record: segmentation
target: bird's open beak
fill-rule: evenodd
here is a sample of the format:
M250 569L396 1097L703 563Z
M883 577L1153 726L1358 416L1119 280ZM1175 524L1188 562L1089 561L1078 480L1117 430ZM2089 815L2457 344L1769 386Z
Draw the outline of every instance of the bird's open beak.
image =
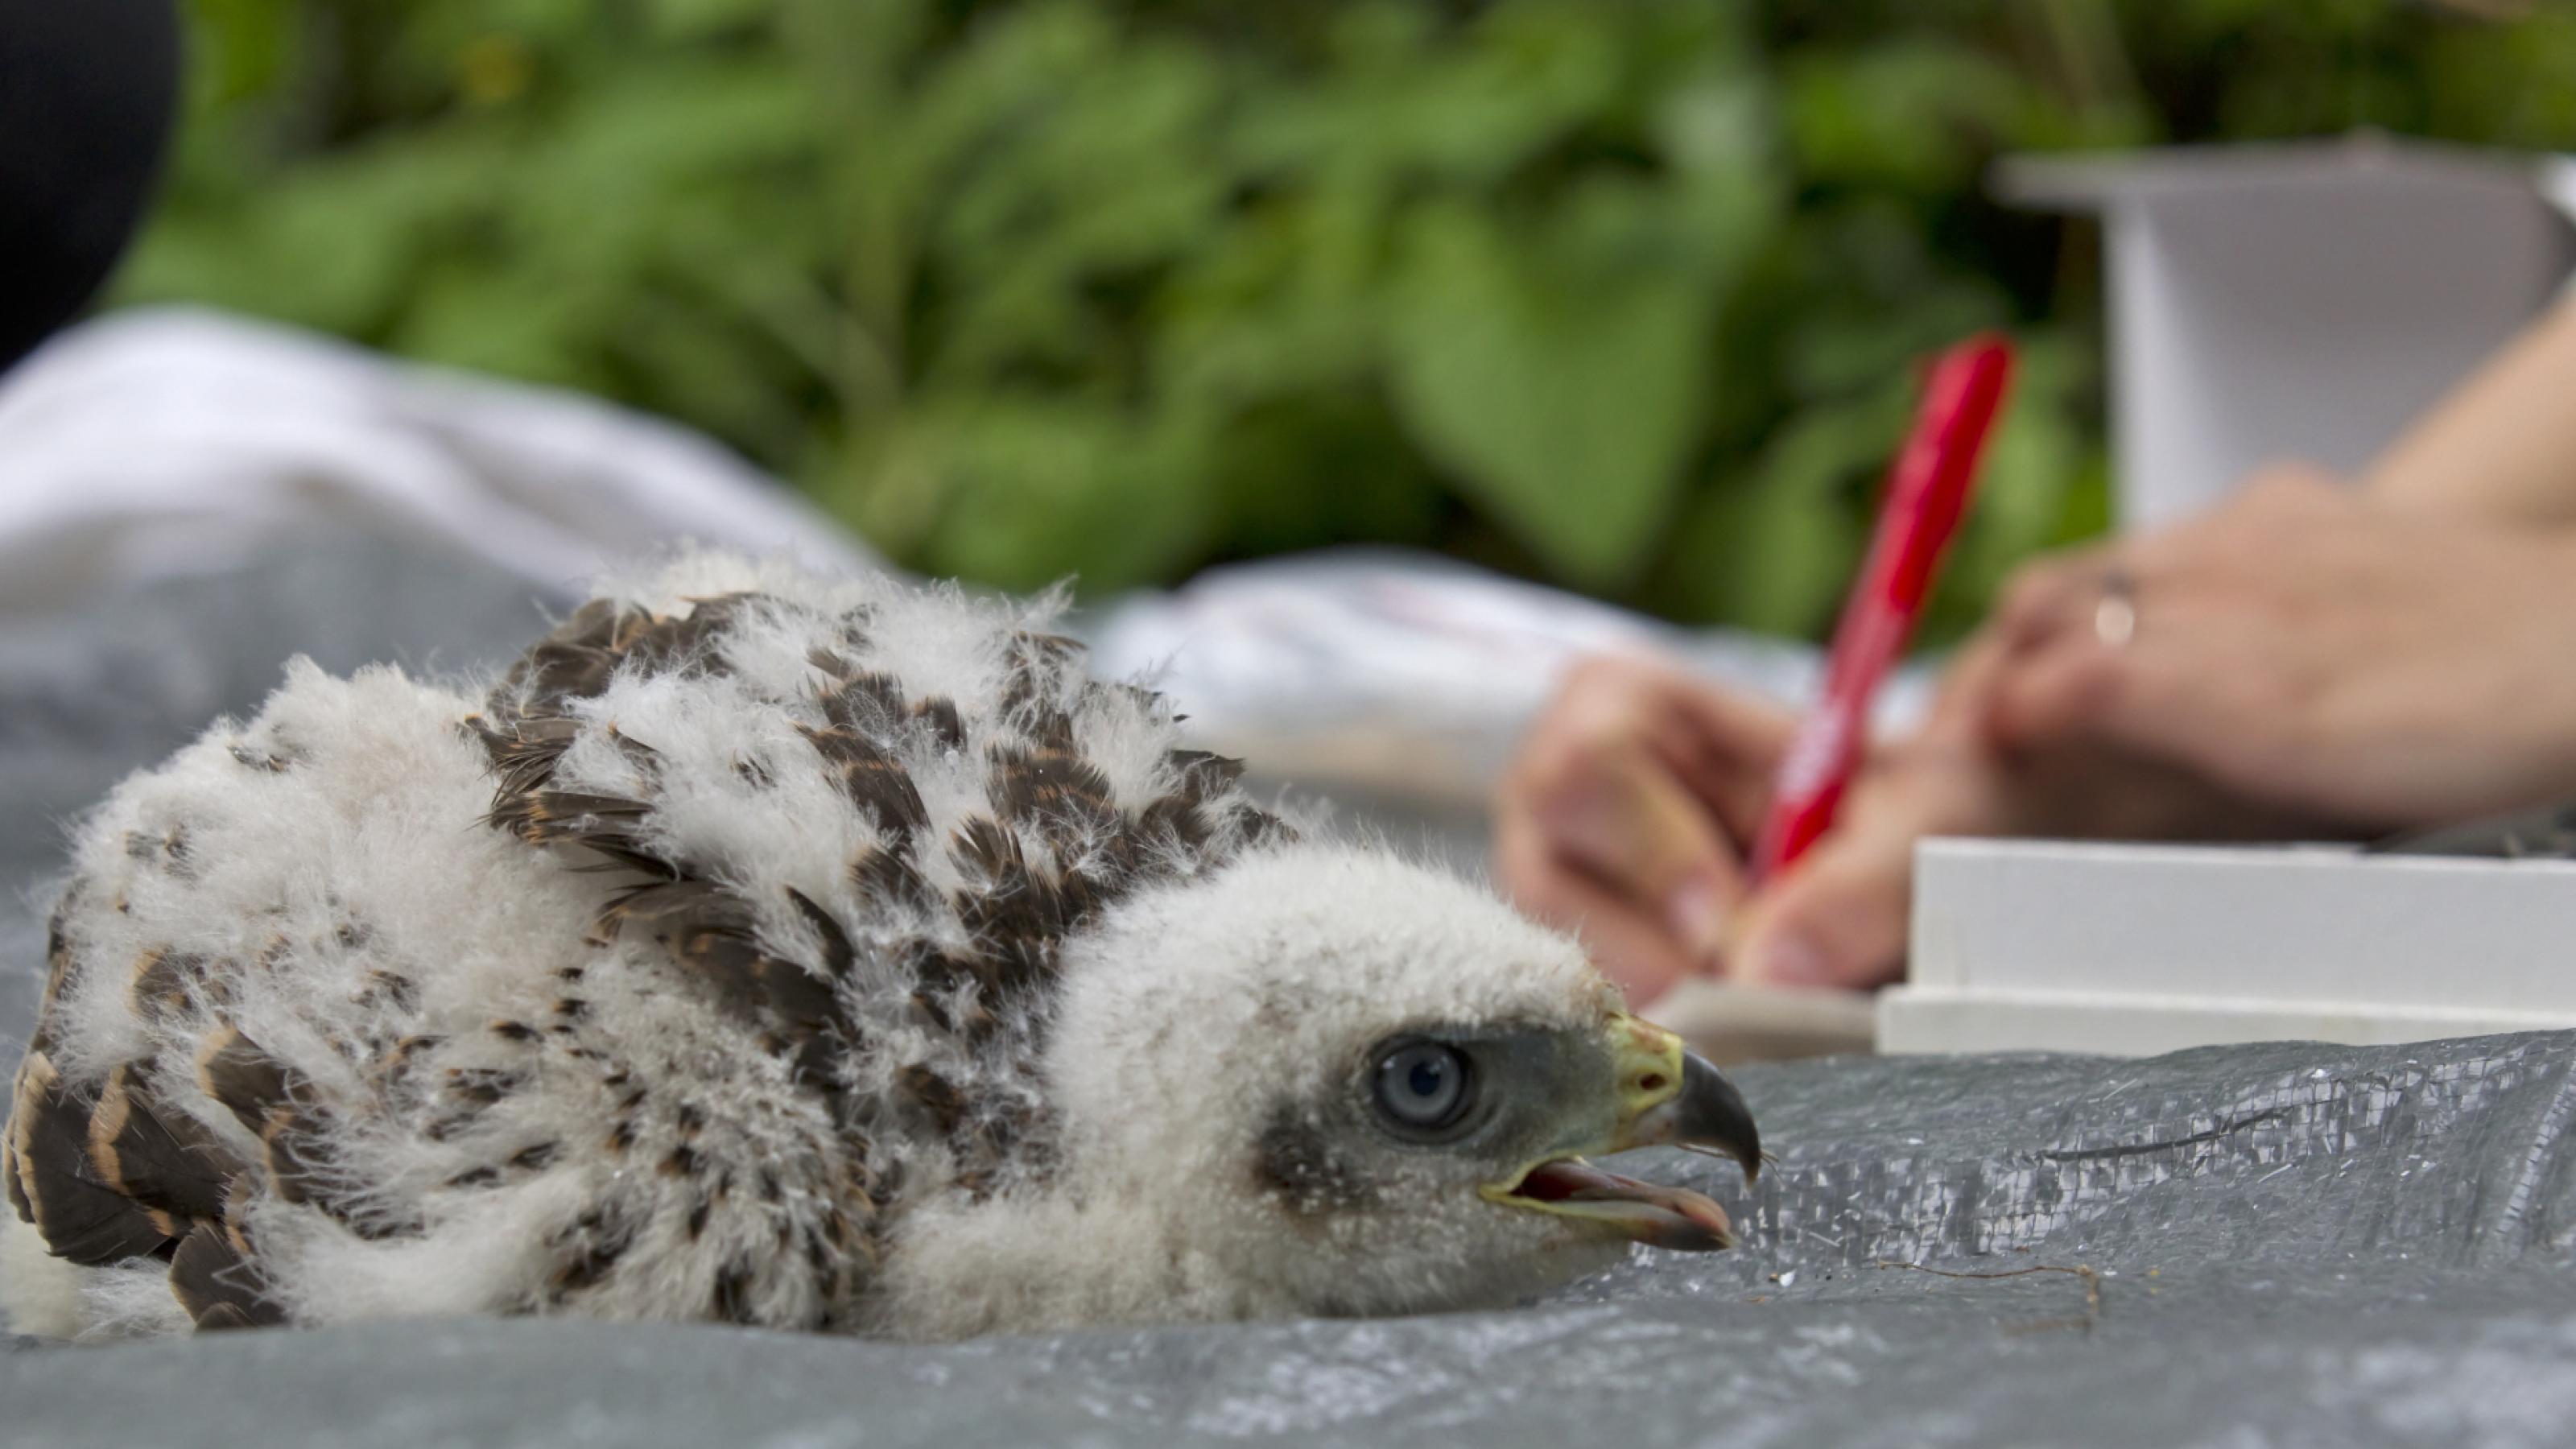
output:
M1591 1150L1606 1154L1657 1144L1717 1149L1739 1162L1749 1183L1758 1176L1762 1157L1756 1126L1740 1095L1709 1063L1686 1050L1678 1037L1659 1027L1620 1013L1609 1020L1619 1099L1617 1120L1609 1137ZM1722 1208L1703 1195L1683 1189L1652 1184L1605 1171L1575 1152L1536 1161L1509 1181L1480 1189L1487 1201L1588 1221L1632 1239L1675 1251L1712 1251L1735 1246L1733 1228Z

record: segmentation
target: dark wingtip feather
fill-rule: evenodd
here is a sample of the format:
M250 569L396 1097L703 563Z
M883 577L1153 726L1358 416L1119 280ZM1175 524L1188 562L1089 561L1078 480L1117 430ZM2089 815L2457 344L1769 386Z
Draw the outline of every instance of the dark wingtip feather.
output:
M89 1154L92 1106L63 1080L45 1053L32 1052L21 1064L9 1126L14 1196L55 1255L83 1265L103 1265L150 1254L166 1242L166 1235L144 1206L102 1181Z
M160 1213L163 1227L185 1232L187 1220L211 1218L222 1212L226 1179L240 1167L191 1119L157 1101L150 1086L150 1063L120 1065L108 1077L89 1122L89 1157L106 1186Z
M265 1276L248 1248L247 1236L211 1221L199 1225L180 1242L171 1260L169 1280L174 1297L190 1315L200 1332L284 1324L285 1312L267 1296Z

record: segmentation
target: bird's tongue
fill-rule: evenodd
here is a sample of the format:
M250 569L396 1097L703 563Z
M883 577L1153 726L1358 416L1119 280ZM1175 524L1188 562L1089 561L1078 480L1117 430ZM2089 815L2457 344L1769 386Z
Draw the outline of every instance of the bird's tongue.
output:
M1633 1239L1672 1251L1714 1251L1734 1247L1735 1239L1728 1216L1714 1201L1690 1190L1648 1183L1609 1172L1581 1159L1565 1158L1543 1163L1531 1170L1513 1190L1513 1195L1548 1207L1559 1214L1594 1219L1615 1226Z

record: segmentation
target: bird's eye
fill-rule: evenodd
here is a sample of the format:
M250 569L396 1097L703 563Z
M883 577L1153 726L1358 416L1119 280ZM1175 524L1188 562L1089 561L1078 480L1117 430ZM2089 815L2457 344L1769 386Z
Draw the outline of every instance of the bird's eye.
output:
M1396 1126L1412 1134L1441 1133L1461 1125L1476 1102L1476 1084L1472 1059L1456 1048L1439 1042L1415 1041L1393 1047L1381 1056L1376 1072L1375 1095L1379 1110Z

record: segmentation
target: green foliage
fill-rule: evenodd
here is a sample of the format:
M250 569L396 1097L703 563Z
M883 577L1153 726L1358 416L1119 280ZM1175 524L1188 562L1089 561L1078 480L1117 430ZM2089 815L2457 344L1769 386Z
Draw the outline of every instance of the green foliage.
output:
M1526 1L1253 6L1182 0L197 0L192 110L164 208L123 279L127 299L197 299L285 319L421 358L588 389L692 422L794 479L908 566L1022 588L1078 572L1089 590L1176 579L1211 561L1354 539L1432 546L1683 618L1812 633L1828 625L1923 354L1978 327L2012 329L2027 364L1934 624L1962 628L2015 559L2100 526L2104 485L2092 264L2080 230L1999 211L1977 189L1999 151L2337 131L2358 124L2533 146L2576 141L2576 18L2551 8L2507 24L2384 0Z

